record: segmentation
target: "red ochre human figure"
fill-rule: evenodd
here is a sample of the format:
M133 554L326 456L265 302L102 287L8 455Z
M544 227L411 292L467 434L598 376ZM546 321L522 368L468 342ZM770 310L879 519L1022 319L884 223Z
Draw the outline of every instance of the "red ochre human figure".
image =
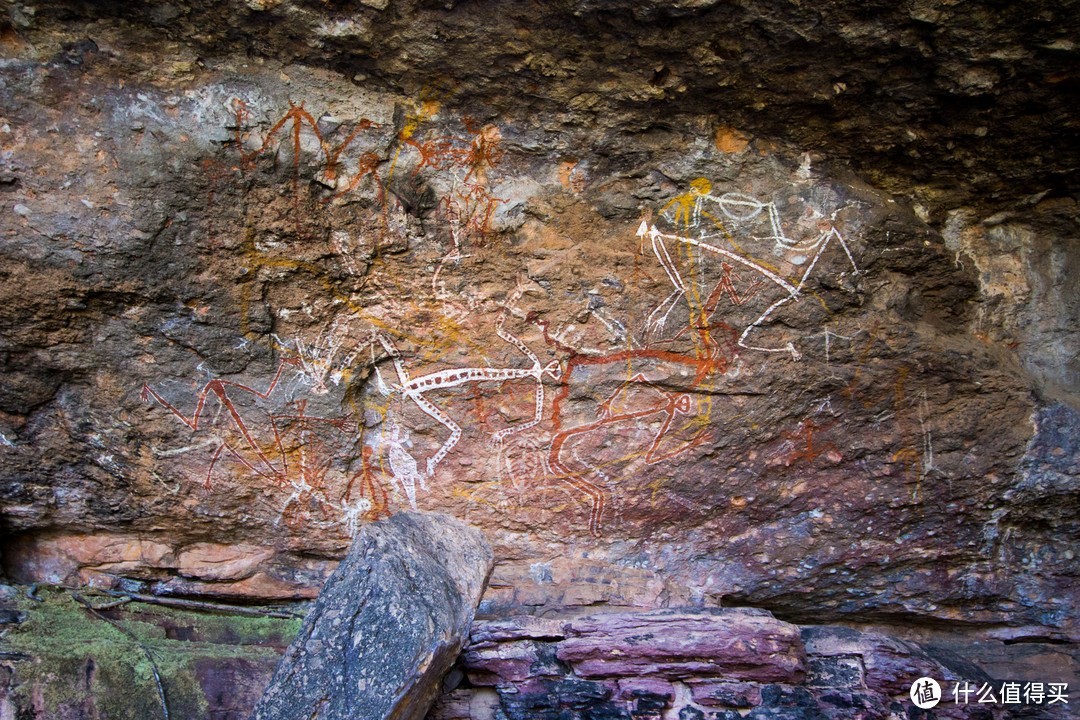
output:
M699 314L692 314L688 325L671 339L676 340L680 338L690 330L694 330L698 335L700 341L705 348L712 348L715 342L711 336L710 330L726 325L713 325L709 323L719 304L720 299L726 294L734 306L740 306L753 297L761 288L764 284L764 279L757 279L740 295L734 285L732 278L739 281L739 276L733 274L733 266L723 261L721 267L722 271L721 278L716 287L703 305Z
M267 400L275 388L285 367L299 365L298 358L288 358L282 360L273 379L265 392L260 392L248 386L224 380L216 379L209 381L199 393L196 408L190 419L151 388L144 382L140 396L142 400L148 401L151 396L171 412L193 431L198 431L207 398L212 392L227 410L249 451L253 453L256 459L254 463L245 458L226 440L214 452L204 485L209 488L214 467L222 452L227 450L231 454L243 465L256 474L279 483L283 482L284 468L279 469L265 454L226 392L226 388L233 388ZM285 454L279 436L274 440L281 457Z
M682 393L670 393L650 382L641 374L636 374L599 405L597 421L558 432L553 437L549 451L548 464L558 475L560 480L589 497L592 502L589 525L590 532L599 538L605 500L603 491L594 484L585 479L586 472L574 471L565 464L561 456L568 440L619 423L627 422L659 414L664 418L644 457L645 463L651 465L672 457L708 441L708 431L701 431L690 440L666 452L661 452L660 448L677 414L689 414L691 407L690 397ZM659 394L659 401L639 410L617 412L613 410L616 398L635 386L647 387Z
M327 147L315 119L305 110L303 100L298 106L289 101L289 109L286 113L270 130L265 137L261 146L253 152L245 153L243 149L242 126L249 117L246 105L242 100L234 99L234 110L236 114L236 142L242 158L246 163L252 163L254 159L268 148L273 138L288 122L292 121L291 135L294 153L292 161L294 174L293 178L294 192L298 187L300 152L300 136L303 123L309 125L319 142L321 149L326 153Z
M420 155L420 159L412 173L414 177L426 166L436 170L448 170L456 167L467 168L461 183L486 185L486 171L495 167L504 154L500 147L502 136L497 126L490 124L476 130L474 121L467 115L462 118L467 132L474 136L467 150L460 146L466 139L440 136L421 142L413 139L412 134L414 128L408 128L400 133L399 138L402 143L415 149Z
M499 146L502 138L501 133L497 126L491 124L484 126L478 133L471 130L472 125L471 121L466 123L467 129L475 135L470 150L463 163L469 169L463 180L466 184L475 176L474 184L486 184L486 172L489 168L493 169L502 158L504 154Z
M910 409L905 390L910 370L906 365L895 369L895 379L887 383L878 383L881 393L876 396L867 391L860 391L858 385L873 343L881 331L877 327L871 332L852 379L842 393L852 400L860 402L865 409L881 405L886 399L891 397L891 415L895 420L898 431L901 448L892 457L892 462L903 461L906 475L915 478L917 495L920 491L922 479L932 467L932 462L928 462L927 457L932 455L932 449L924 439L924 446L920 451L912 433L913 422L909 419Z
M303 126L307 125L318 141L324 159L323 176L327 182L336 182L341 155L361 131L381 126L365 118L361 118L350 134L336 147L332 148L319 130L317 121L304 107L304 100L298 106L289 100L289 109L268 132L259 148L251 152L244 152L242 129L251 117L243 100L234 99L233 103L236 120L235 138L242 160L248 164L253 163L256 157L269 148L273 139L287 123L292 122L291 135L293 154L293 185L294 192L298 189L301 148L300 141ZM358 171L346 190L335 194L335 198L354 189L364 176L372 173L377 181L381 199L382 187L375 169L381 161L375 153L367 152L360 155Z
M269 415L274 438L271 445L277 458L271 459L228 394L229 389L248 393L264 400L269 399L280 381L282 373L287 366L300 367L300 358L285 358L281 362L268 388L263 393L245 385L226 380L216 379L209 381L199 393L195 410L189 418L145 383L140 394L141 400L148 401L151 397L167 409L193 431L199 430L208 397L212 394L226 410L242 440L236 447L227 440L223 440L213 454L204 484L209 490L214 469L222 454L226 451L250 471L283 487L288 484L289 464L281 433L277 425L278 421L288 421L305 433L308 423L323 423L347 433L351 425L346 419L329 419L304 415L304 403L298 404L298 413L294 415ZM318 473L312 468L301 468L301 473Z
M380 125L371 121L366 118L361 118L357 125L349 135L331 152L327 152L326 157L326 164L324 172L324 176L331 181L336 180L337 169L340 155L360 132L368 129L381 127ZM365 153L362 157L370 153Z
M356 173L345 189L338 192L323 202L328 202L338 198L354 190L365 176L371 175L378 191L378 201L380 205L384 205L384 197L383 184L377 170L382 161L378 154L369 151L361 154L358 159L358 165Z
M465 192L459 192L458 196L464 201L464 211L458 213L459 222L464 218L466 231L477 236L478 242L482 244L491 230L491 224L497 204L506 202L506 199L493 197L486 186L477 184L467 184Z
M372 461L373 450L370 446L364 445L361 454L361 470L352 476L342 497L342 504L347 507L352 501L352 492L355 484L359 481L358 497L369 502L371 507L362 515L367 519L373 521L377 520L385 514L388 518L391 514L388 508L388 495L384 486L376 477Z
M420 143L414 140L403 131L400 136L401 141L417 150L420 155L420 159L412 173L413 178L425 167L429 167L435 170L447 170L454 166L455 158L452 139L440 136Z
M836 421L820 426L810 420L804 420L797 433L792 433L786 430L782 430L783 434L792 440L805 438L806 444L805 448L800 450L793 450L783 463L787 467L791 465L797 460L804 458L810 462L825 452L830 459L839 458L840 454L835 445L829 441L819 446L814 444L813 433L828 430Z
M726 262L721 262L721 279L703 306L703 310L710 315L714 312L721 298L726 294L734 306L740 306L756 294L765 281L761 277L755 280L741 296L733 284L733 279L738 280L740 276L733 274L734 267Z
M687 366L695 371L688 385L689 390L697 387L714 373L725 373L735 349L733 330L722 323L703 330L707 335L711 329L722 329L728 337L725 345L710 336L700 355L689 355L652 348L642 348L617 352L601 356L582 355L572 351L561 378L561 387L552 400L552 420L554 435L548 452L548 462L558 479L586 496L591 503L589 530L595 536L600 537L605 499L603 490L587 479L585 473L572 471L561 459L562 450L569 438L614 424L661 413L666 416L645 454L645 462L651 465L709 441L704 431L669 452L661 452L661 447L676 415L690 413L690 398L687 394L667 392L649 381L638 371L599 407L597 421L563 430L562 404L569 398L571 376L577 368L616 365L627 367L640 360ZM658 392L663 400L642 409L619 413L613 411L615 398L631 386L642 383ZM527 319L541 327L546 341L560 349L570 349L548 335L547 323L531 313Z

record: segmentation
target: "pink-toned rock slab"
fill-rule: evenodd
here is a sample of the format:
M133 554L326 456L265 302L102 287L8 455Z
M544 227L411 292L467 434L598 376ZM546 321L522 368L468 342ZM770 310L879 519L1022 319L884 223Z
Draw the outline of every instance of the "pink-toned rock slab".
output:
M509 682L518 682L531 677L560 675L568 669L555 656L555 641L565 639L567 622L563 620L539 618L532 616L516 616L500 620L477 621L473 623L468 647L462 658L462 663L472 683L478 686L504 685Z
M145 573L153 569L167 569L175 567L175 558L169 545L131 535L108 534L90 535L79 534L48 538L36 538L15 543L5 550L5 559L9 572L20 582L86 582L90 575L104 573Z
M541 673L533 669L541 660L541 647L533 640L519 640L492 644L482 648L469 649L463 654L462 661L471 684L479 686L490 686L521 681Z
M228 581L241 580L253 576L260 563L271 558L275 553L273 548L244 544L228 544L200 543L183 548L178 555L178 569L182 576L208 581Z
M763 611L727 610L711 614L691 614L683 612L661 611L596 615L574 619L569 624L571 637L559 643L557 655L560 660L571 663L577 676L590 678L653 675L667 678L720 677L768 682L800 682L805 672L805 652L797 626L782 622Z
M521 607L585 607L599 603L611 608L656 607L661 604L663 595L677 596L678 588L666 588L662 579L651 569L630 568L614 563L607 563L579 556L564 556L538 561L509 561L496 566L485 600L494 612L519 612Z
M632 699L644 695L654 695L664 698L669 701L676 696L672 683L662 679L652 677L623 678L618 681L618 698L625 700Z
M694 702L705 707L729 707L744 708L753 707L761 704L761 685L755 683L722 681L695 681L688 682Z
M470 648L481 646L485 644L523 639L542 639L547 640L562 639L566 637L565 620L551 619L520 615L504 619L477 621L473 623L470 636Z
M157 584L154 589L155 593L165 595L200 595L225 598L256 598L269 601L313 599L318 596L319 587L308 584L294 583L279 579L262 572L258 572L250 577L236 582L206 582L176 578L167 582Z

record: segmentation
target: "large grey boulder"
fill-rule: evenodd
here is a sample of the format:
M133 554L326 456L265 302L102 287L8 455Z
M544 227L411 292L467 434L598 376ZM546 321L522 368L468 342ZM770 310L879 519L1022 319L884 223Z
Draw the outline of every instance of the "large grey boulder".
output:
M362 528L347 556L326 583L252 715L252 720L377 720L383 718L406 720L423 718L438 693L440 681L462 649L493 563L493 552L481 533L449 515L402 513Z

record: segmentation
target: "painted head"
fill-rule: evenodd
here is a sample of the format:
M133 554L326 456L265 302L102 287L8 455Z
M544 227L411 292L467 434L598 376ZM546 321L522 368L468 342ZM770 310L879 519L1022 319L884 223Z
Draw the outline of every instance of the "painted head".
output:
M696 195L708 195L711 191L711 183L705 178L697 178L691 182L690 187L691 194Z

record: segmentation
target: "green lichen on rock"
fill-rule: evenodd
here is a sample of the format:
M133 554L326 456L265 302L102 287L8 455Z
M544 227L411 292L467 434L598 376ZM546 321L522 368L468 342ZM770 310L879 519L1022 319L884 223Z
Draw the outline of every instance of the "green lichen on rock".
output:
M8 697L21 714L17 717L60 719L81 717L155 719L164 717L150 654L161 678L170 719L212 717L212 711L254 702L272 672L283 648L299 630L301 620L186 611L134 602L100 613L113 623L96 616L76 601L70 592L57 588L41 588L37 593L43 602L33 601L23 591L15 602L27 620L6 630L2 638L2 650L30 658L14 662ZM109 599L87 595L93 605L103 605Z

